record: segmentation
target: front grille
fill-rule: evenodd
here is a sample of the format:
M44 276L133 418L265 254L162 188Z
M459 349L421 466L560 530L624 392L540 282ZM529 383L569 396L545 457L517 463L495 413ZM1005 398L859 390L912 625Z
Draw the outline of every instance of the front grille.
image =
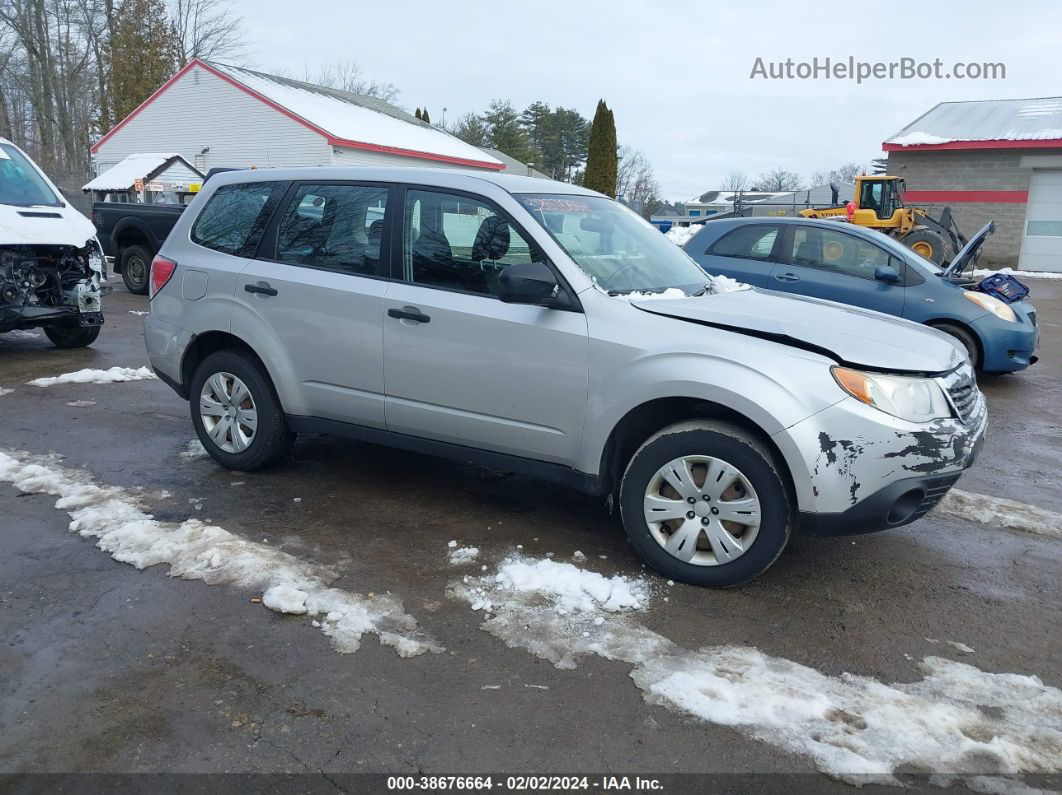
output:
M953 405L963 422L969 421L976 411L980 400L980 394L973 376L968 366L963 366L944 377L944 382L949 396Z
M912 518L919 518L935 507L961 476L961 472L943 476L926 481L926 490L918 508Z

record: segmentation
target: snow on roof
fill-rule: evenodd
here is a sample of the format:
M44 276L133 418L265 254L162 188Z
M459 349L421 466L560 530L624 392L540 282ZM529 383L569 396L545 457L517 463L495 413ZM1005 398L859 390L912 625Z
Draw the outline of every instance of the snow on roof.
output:
M242 85L253 92L334 137L340 140L408 150L414 152L472 161L495 166L501 165L499 160L447 133L421 121L380 99L324 87L210 61L207 66Z
M179 153L134 153L83 186L82 190L121 191L127 190L132 187L137 179L145 179L173 159L179 159L190 168L192 168Z
M1030 99L970 101L941 103L885 141L885 145L908 146L945 144L955 142L995 141L1002 140L1025 141L1062 139L1062 96Z

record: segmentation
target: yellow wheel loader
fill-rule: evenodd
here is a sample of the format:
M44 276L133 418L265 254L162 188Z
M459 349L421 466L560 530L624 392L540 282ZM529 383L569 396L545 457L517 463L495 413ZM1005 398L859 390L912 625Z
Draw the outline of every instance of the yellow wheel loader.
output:
M849 219L846 205L824 208L803 210L800 214L806 218L847 220L858 225L876 229L894 238L925 258L937 264L952 260L967 240L959 231L949 208L945 207L938 218L931 217L922 209L906 207L903 202L904 182L902 178L882 175L856 177L854 204L854 212Z

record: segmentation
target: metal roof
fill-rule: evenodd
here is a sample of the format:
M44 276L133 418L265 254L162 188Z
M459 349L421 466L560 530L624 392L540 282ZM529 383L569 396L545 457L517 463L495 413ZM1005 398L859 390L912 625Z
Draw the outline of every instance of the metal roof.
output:
M887 139L884 144L887 149L917 146L939 146L961 142L1018 141L1052 141L1062 139L1062 97L952 102L941 103Z

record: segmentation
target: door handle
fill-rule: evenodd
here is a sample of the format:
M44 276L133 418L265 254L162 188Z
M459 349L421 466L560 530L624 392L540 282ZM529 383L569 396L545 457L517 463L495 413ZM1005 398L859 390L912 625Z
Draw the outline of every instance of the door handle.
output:
M423 314L417 307L407 306L400 309L394 308L388 309L388 316L393 318L409 320L421 323L426 323L430 322L430 316Z
M268 296L276 296L279 292L274 288L273 288L266 282L260 282L256 284L246 283L244 288L247 292L257 294Z
M788 282L792 282L799 281L800 277L798 275L791 273L786 273L782 274L775 275L776 280Z

